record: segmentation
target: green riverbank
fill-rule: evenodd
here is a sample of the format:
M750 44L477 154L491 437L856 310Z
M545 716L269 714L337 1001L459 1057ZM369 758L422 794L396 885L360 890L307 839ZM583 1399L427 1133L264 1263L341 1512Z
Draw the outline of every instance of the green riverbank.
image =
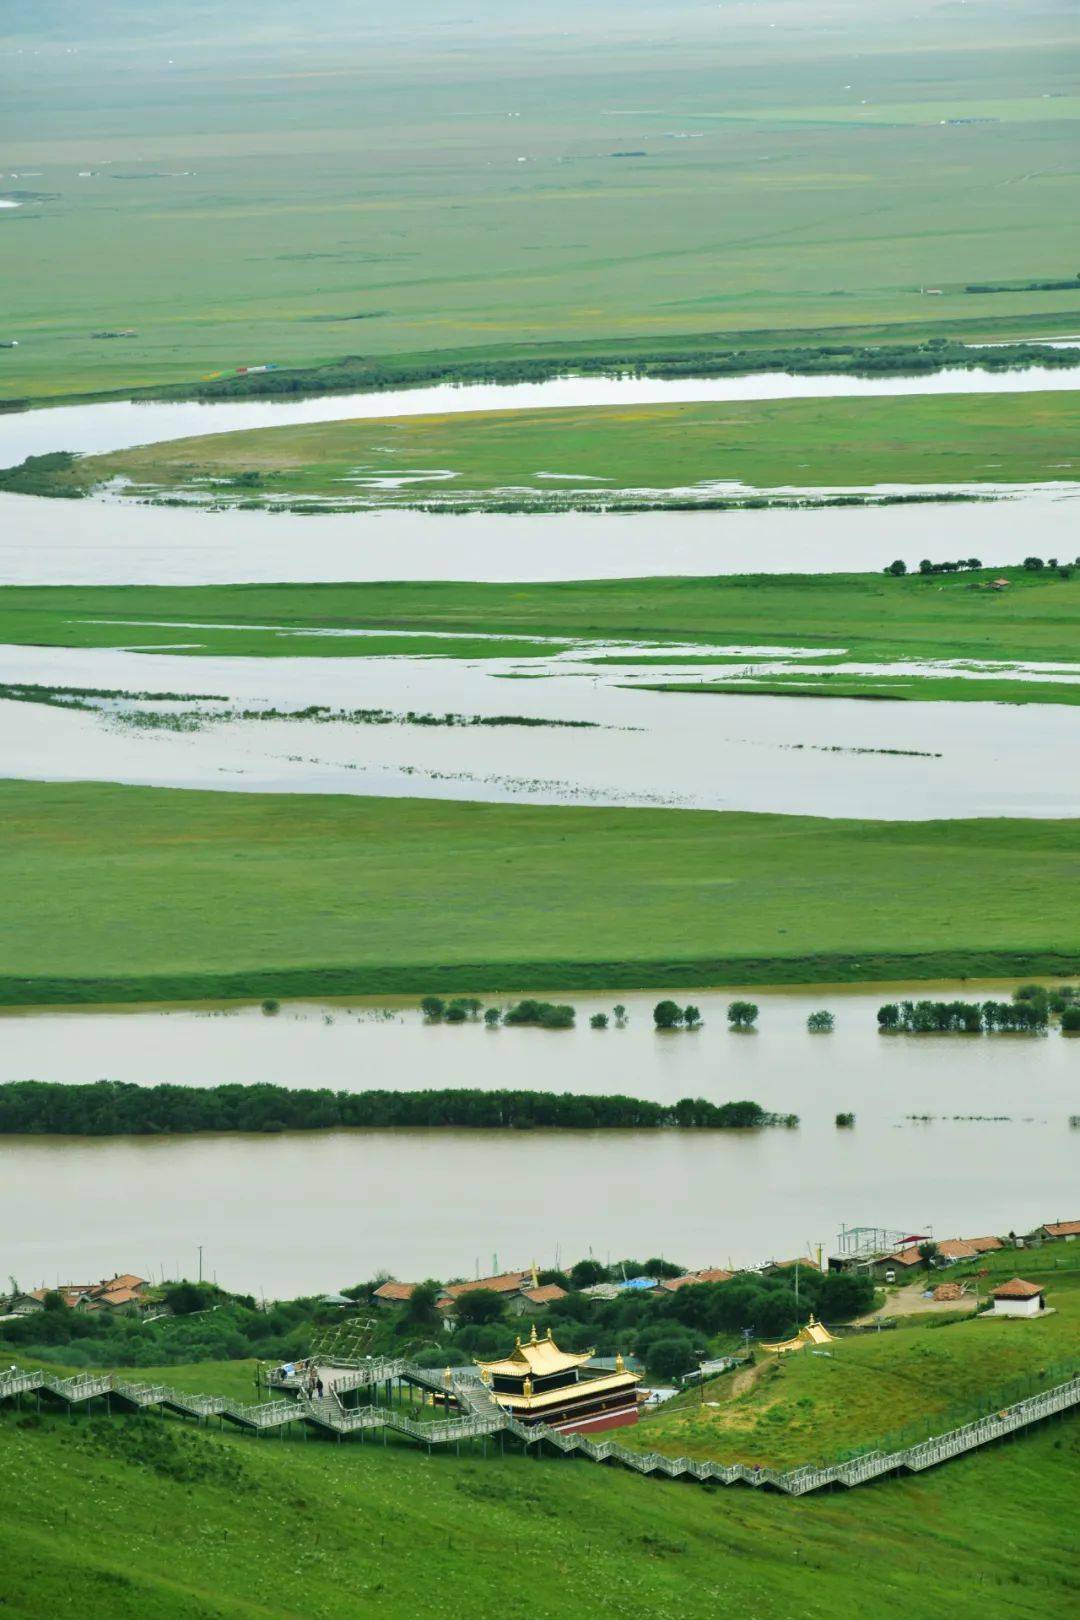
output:
M540 807L303 795L208 793L105 785L0 782L5 833L0 868L6 907L21 923L0 942L0 1000L7 1004L192 1000L392 993L581 989L1070 974L1080 971L1073 874L1080 859L1080 823L1073 821L874 822L690 811Z
M477 511L486 507L573 510L739 500L739 491L862 490L875 486L986 485L1068 482L1080 476L1080 393L1039 393L782 400L497 411L307 424L181 439L79 459L46 456L0 475L0 488L45 495L82 495L118 477L131 481L132 494L160 502L190 495L218 506L329 507L360 501L366 506Z

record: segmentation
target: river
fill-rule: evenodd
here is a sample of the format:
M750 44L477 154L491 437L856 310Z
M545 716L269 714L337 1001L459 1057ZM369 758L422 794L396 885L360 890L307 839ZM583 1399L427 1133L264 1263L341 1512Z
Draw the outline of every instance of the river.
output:
M1023 1228L1074 1213L1080 1133L1068 1126L1076 1105L1080 1043L1061 1037L880 1037L873 1017L880 1001L907 994L971 998L1009 995L1012 986L964 984L672 993L703 1008L701 1032L657 1035L651 1025L652 994L572 995L579 1026L570 1033L425 1025L411 1006L289 1004L271 1018L254 1009L39 1011L3 1015L2 1076L77 1081L101 1078L198 1084L235 1081L357 1089L468 1086L626 1092L662 1100L689 1094L724 1100L746 1096L801 1117L800 1127L745 1133L388 1131L147 1139L6 1138L0 1141L0 1215L5 1265L24 1285L125 1270L191 1274L197 1242L205 1245L207 1268L229 1286L283 1296L360 1281L384 1267L404 1278L474 1274L491 1266L570 1261L591 1249L603 1258L663 1253L688 1264L752 1264L832 1243L841 1224L877 1224L954 1236ZM729 1035L723 1009L740 992L760 1003L759 1034ZM593 1031L587 1016L621 998L630 1012L627 1028ZM805 1016L823 1005L838 1015L832 1036L809 1036ZM835 1127L836 1112L855 1111L854 1131Z
M215 721L185 732L130 724L147 705L132 703L89 712L0 699L0 776L56 781L105 780L155 787L419 797L493 802L609 804L837 816L916 820L974 816L1066 816L1078 813L1080 781L1071 766L1076 710L1063 704L1010 705L908 701L886 705L856 700L652 692L635 683L722 678L742 671L817 668L814 654L779 659L775 647L731 665L697 667L649 662L603 666L590 662L609 648L585 643L535 658L224 658L106 649L0 647L0 681L71 688L220 694L238 708L300 709L314 703L338 709L532 719L572 724L464 725L371 724L289 719ZM198 626L177 626L176 641L197 640ZM191 701L149 708L198 711ZM1052 677L1076 685L1078 669ZM977 685L981 674L964 670L962 677ZM911 680L918 666L895 666Z

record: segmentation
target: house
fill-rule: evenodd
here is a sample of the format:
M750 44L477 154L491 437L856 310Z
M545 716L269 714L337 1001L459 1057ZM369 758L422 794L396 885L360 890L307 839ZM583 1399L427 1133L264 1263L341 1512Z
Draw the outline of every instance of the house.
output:
M533 1288L522 1289L517 1296L510 1299L509 1308L513 1315L532 1315L540 1312L567 1296L567 1290L554 1282Z
M1037 1229L1031 1234L1031 1238L1054 1239L1062 1239L1066 1241L1073 1241L1080 1237L1080 1221L1073 1220L1047 1223Z
M718 1268L707 1268L697 1272L693 1272L661 1281L659 1288L661 1292L674 1293L685 1287L713 1283L727 1282L733 1278L734 1273Z
M518 1293L525 1287L533 1287L537 1285L537 1279L533 1271L517 1271L451 1284L444 1288L442 1297L455 1300L465 1293L483 1290L506 1296Z
M380 1285L374 1292L372 1296L377 1305L387 1308L397 1307L406 1303L411 1297L416 1285L389 1280Z
M904 1279L924 1264L916 1245L911 1245L886 1255L875 1256L869 1264L869 1272L873 1279L878 1281L895 1282Z
M943 1262L950 1264L976 1259L980 1251L964 1240L943 1240L938 1243L934 1260L939 1264Z
M808 1257L802 1256L796 1258L779 1261L772 1261L758 1268L761 1276L768 1278L772 1278L789 1271L793 1272L795 1267L819 1270L816 1262Z
M80 1290L72 1303L85 1310L137 1310L146 1302L144 1296L148 1285L146 1281L134 1274L118 1274L113 1277Z
M1026 1317L1036 1317L1046 1309L1044 1293L1041 1286L1019 1278L1014 1278L993 1291L993 1316Z
M992 1236L969 1238L963 1241L980 1255L1001 1250L1006 1246L1000 1238Z

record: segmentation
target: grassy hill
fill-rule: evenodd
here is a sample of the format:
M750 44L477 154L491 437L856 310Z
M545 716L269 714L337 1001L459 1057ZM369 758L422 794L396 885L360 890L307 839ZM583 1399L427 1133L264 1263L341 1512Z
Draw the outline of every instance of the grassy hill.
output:
M1080 1366L1080 1259L1075 1246L1061 1243L1030 1256L1009 1251L988 1256L964 1272L988 1271L981 1293L1018 1273L1045 1282L1051 1314L1038 1321L912 1317L886 1333L836 1339L824 1354L801 1350L778 1361L759 1350L755 1368L718 1378L671 1401L628 1433L627 1442L643 1450L779 1466L833 1460L850 1449L910 1444L1062 1380ZM960 1268L948 1272L950 1280L961 1275Z
M402 1448L266 1441L207 1432L158 1418L72 1419L0 1414L1 1549L3 1613L15 1616L94 1616L96 1620L219 1620L302 1616L306 1620L430 1620L464 1612L478 1620L564 1620L568 1616L712 1617L730 1607L765 1620L831 1620L864 1604L921 1620L949 1611L958 1616L1054 1617L1075 1613L1077 1586L1071 1557L1080 1429L1074 1420L923 1477L802 1500L646 1480L579 1462L471 1455L432 1457Z

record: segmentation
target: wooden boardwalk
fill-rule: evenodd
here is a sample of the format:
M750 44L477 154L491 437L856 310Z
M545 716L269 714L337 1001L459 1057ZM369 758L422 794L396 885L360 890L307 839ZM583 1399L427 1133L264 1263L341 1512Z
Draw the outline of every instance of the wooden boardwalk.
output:
M504 1413L474 1373L455 1369L449 1376L399 1359L333 1367L329 1392L320 1399L309 1398L298 1386L290 1396L245 1405L215 1396L190 1394L163 1384L142 1383L102 1372L61 1379L41 1370L0 1373L0 1401L46 1400L74 1411L98 1399L108 1411L127 1412L154 1409L204 1421L212 1417L259 1435L299 1425L339 1440L393 1432L430 1449L493 1436L510 1437L538 1454L545 1446L558 1453L621 1466L641 1474L771 1488L795 1497L837 1485L851 1488L889 1475L921 1471L995 1442L1080 1406L1080 1375L960 1427L894 1452L871 1451L824 1468L809 1465L785 1471L632 1450L616 1441L522 1425ZM419 1423L396 1410L371 1406L345 1407L340 1396L384 1384L408 1385L455 1398L460 1415Z

